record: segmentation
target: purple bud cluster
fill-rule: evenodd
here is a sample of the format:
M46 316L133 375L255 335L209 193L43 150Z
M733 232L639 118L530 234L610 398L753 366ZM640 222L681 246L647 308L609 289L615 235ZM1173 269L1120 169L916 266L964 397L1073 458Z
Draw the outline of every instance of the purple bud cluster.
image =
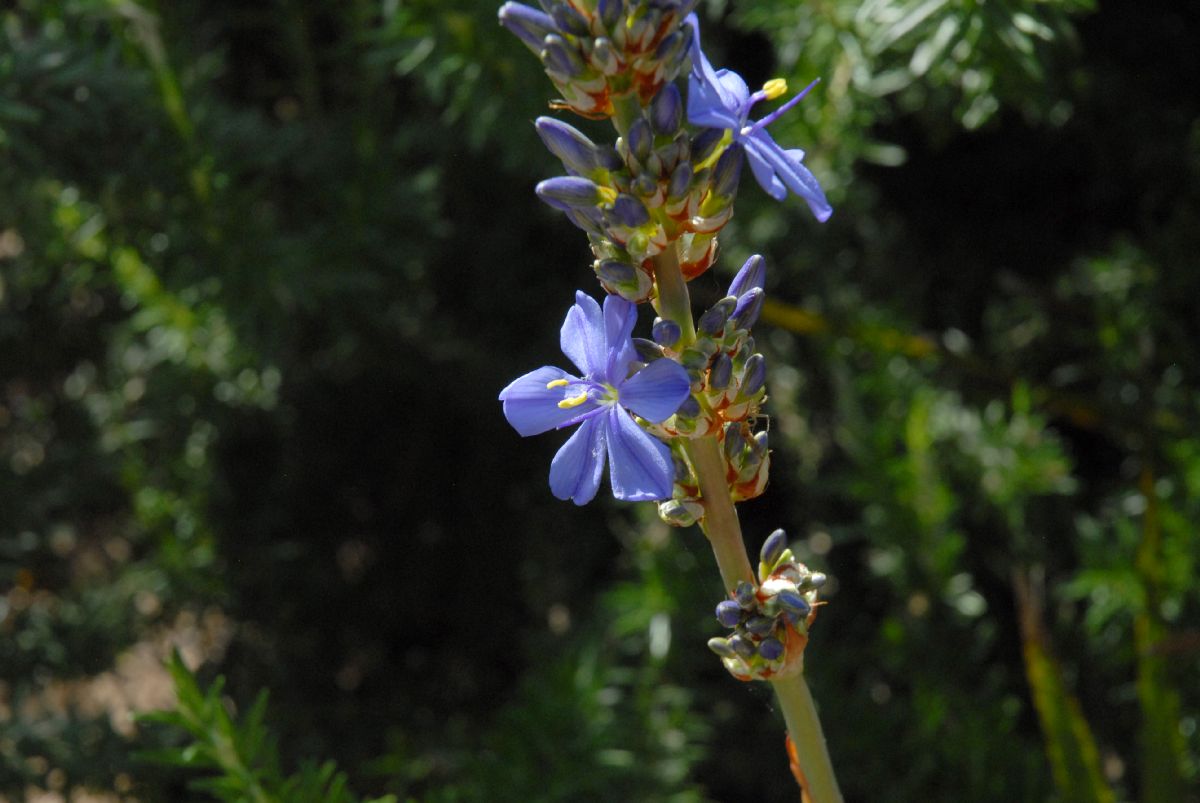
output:
M646 105L659 91L689 67L688 56L694 33L686 21L698 0L599 0L587 3L558 0L539 0L541 11L516 2L506 2L499 11L500 23L515 34L541 61L549 78L563 97L550 105L568 109L591 119L612 116L616 106L630 98L639 105Z
M803 650L807 640L808 627L813 618L819 589L827 581L824 574L811 572L794 558L783 530L777 530L765 541L761 550L758 570L759 586L742 581L728 599L716 605L716 617L719 623L733 632L729 636L714 638L708 642L709 648L718 655L729 672L740 680L763 680L801 671Z

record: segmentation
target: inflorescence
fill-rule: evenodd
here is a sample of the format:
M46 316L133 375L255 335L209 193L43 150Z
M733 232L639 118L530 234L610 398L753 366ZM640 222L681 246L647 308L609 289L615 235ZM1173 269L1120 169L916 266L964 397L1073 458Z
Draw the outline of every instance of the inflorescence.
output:
M587 234L593 257L592 269L608 296L602 306L580 291L563 324L560 344L580 376L546 365L511 382L500 395L505 416L522 436L578 426L552 461L549 484L555 496L583 505L596 495L607 462L613 495L627 501L657 500L661 519L677 527L704 521L706 506L686 443L696 438L714 438L720 448L732 502L759 496L766 486L770 461L766 431L755 431L766 392L766 366L750 332L763 306L766 264L758 255L747 261L723 296L694 322L664 308L658 270L679 271L675 281L690 281L710 268L717 257L719 233L730 219L744 163L767 193L782 201L790 192L804 199L819 221L832 213L818 182L802 163L803 151L779 147L766 128L800 101L812 85L758 120L749 120L751 108L786 95L787 82L775 78L753 93L735 72L714 69L701 49L696 0L539 0L540 9L509 1L500 8L499 18L539 59L560 96L549 106L593 119L610 118L618 135L613 143L596 142L574 126L550 116L536 119L536 132L566 172L538 183L536 194ZM778 531L764 545L758 587L744 582L718 609L718 618L735 633L709 643L737 678L773 677L798 665L821 576L796 563ZM647 338L633 338L638 303L651 302L658 312ZM686 100L678 84L686 78Z

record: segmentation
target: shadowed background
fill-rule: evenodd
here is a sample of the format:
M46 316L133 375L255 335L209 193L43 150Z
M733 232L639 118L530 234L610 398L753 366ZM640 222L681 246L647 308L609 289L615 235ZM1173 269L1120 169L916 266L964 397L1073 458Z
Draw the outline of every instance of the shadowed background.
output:
M128 712L172 705L159 660L176 644L204 685L224 674L224 704L242 716L262 688L281 767L247 763L266 785L306 760L335 759L357 791L425 800L795 800L777 715L765 690L734 682L705 647L721 585L702 533L666 529L649 506L559 503L545 484L556 436L521 440L499 415L498 389L535 366L562 363L557 332L576 287L599 296L583 234L535 199L533 184L561 172L531 127L553 93L534 56L496 24L493 1L17 2L0 11L0 795L54 801L90 788L106 800L208 799L185 785L214 771L163 766L137 753L205 741L169 725L130 722ZM709 56L757 85L778 75L818 89L771 130L781 144L803 146L836 211L820 226L798 200L777 206L746 176L717 268L691 285L698 303L715 301L749 253L768 258L768 306L755 334L767 355L772 476L767 495L740 508L751 551L783 526L801 559L834 578L809 643L808 673L848 800L1199 800L1200 599L1195 586L1200 514L1200 265L1200 14L1176 2L714 2L699 7ZM605 126L564 117L602 139Z

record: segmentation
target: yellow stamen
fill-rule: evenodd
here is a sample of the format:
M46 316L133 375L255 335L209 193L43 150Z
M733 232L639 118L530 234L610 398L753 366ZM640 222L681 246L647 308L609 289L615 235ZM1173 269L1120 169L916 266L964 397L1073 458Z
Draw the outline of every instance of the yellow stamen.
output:
M564 399L556 405L561 409L567 409L576 407L581 405L588 399L588 395L585 393L574 397Z
M568 380L562 378L550 381L546 386L547 389L552 389L558 387L562 387L566 386L570 384Z
M766 82L763 86L762 90L766 95L766 100L773 100L785 94L788 90L788 86L786 80L781 78L775 78Z
M618 198L618 193L616 190L609 187L601 186L597 188L603 203L611 205Z

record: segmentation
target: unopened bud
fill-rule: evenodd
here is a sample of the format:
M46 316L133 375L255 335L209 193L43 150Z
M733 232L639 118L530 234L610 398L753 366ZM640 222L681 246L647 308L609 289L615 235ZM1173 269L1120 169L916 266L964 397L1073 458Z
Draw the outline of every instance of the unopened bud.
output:
M653 134L649 122L640 117L633 121L626 136L629 149L639 162L645 162L653 148Z
M787 546L787 539L785 531L780 528L771 533L765 541L760 551L760 562L771 570L779 560Z
M732 298L725 298L703 313L697 323L696 327L698 331L711 336L716 336L722 332L731 313L737 302Z
M617 285L635 281L637 268L629 264L606 259L596 266L595 273L600 280L608 284Z
M781 641L773 637L769 637L764 639L758 646L758 652L765 660L773 662L782 658L785 652L785 646Z
M734 600L744 609L749 610L754 608L757 604L756 590L753 584L744 580L738 582L735 588L734 595Z
M656 318L653 324L651 332L653 340L660 345L668 348L674 346L679 340L682 334L680 325L671 319Z
M653 100L650 109L650 119L653 130L656 134L664 136L673 135L681 125L683 113L683 104L679 90L675 84L668 82Z
M590 34L588 20L572 7L565 3L556 3L549 12L560 30L578 36L586 36Z
M547 70L568 78L575 78L580 76L586 71L586 66L577 52L569 46L560 35L551 33L545 37L540 55Z
M721 351L713 361L709 372L708 383L708 387L713 390L720 391L725 390L729 385L732 378L733 365L729 355Z
M717 605L715 614L718 621L724 626L728 628L734 628L739 624L743 616L743 612L740 606L734 600L724 600Z
M595 206L605 201L614 191L608 188L602 188L590 179L576 176L565 176L544 180L536 185L535 190L539 197L549 205L561 210Z
M740 298L749 291L754 288L762 289L764 287L766 268L765 261L761 255L752 255L744 264L735 277L728 290L728 295Z
M677 165L670 177L667 193L669 198L674 199L679 199L685 196L691 184L693 176L693 172L689 162L683 161Z
M554 20L547 14L517 2L506 2L500 8L498 14L500 23L519 38L527 46L536 53L540 53L544 46L544 38L554 31L556 26Z
M599 167L598 148L587 136L572 126L550 117L539 117L535 122L535 127L539 136L548 149L563 162L568 169L580 174L586 174Z
M728 639L729 644L735 653L746 659L753 657L757 651L753 641L739 634L736 634Z
M633 345L639 359L644 362L649 363L664 358L663 348L653 341L642 338L632 338Z
M747 360L744 368L740 385L740 394L746 397L753 397L762 389L765 383L766 375L765 359L760 353L756 353Z
M730 326L734 329L749 330L757 320L761 312L765 297L764 291L760 288L752 288L739 298L735 309L730 318Z
M712 193L721 198L731 198L736 194L743 162L743 148L739 145L731 145L718 160L714 168L712 179Z
M708 648L722 658L736 658L737 654L730 643L730 640L725 638L712 638L707 643Z

